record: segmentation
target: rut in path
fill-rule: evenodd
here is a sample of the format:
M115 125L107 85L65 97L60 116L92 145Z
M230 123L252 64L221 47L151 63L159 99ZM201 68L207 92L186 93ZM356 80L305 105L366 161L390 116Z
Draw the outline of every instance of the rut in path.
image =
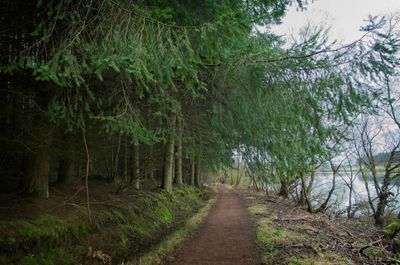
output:
M185 241L182 247L173 254L169 265L259 265L261 264L256 247L252 229L252 225L247 211L241 199L232 191L222 186L218 186L218 198L215 206L209 215L200 227L189 239Z

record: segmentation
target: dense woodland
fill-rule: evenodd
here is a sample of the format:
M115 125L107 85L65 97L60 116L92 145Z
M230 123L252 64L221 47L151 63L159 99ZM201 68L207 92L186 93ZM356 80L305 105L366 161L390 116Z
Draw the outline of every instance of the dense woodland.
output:
M199 186L230 168L238 167L234 157L238 157L254 187L278 186L280 195L293 198L312 212L322 212L329 208L331 192L318 204L312 204L311 193L315 172L322 165L330 165L331 172L338 173L340 166L355 167L365 180L373 178L376 197L370 195L368 203L376 224L382 226L400 216L400 210L393 205L389 219L385 219L394 197L391 187L400 176L398 155L400 144L399 82L400 18L395 15L384 17L369 17L361 28L364 36L353 43L343 44L329 38L329 29L308 24L297 36L288 41L270 32L269 26L280 22L289 6L294 4L300 11L310 4L302 0L221 0L204 0L183 1L175 0L81 0L44 1L38 0L3 1L0 7L0 152L1 190L3 194L17 193L22 197L41 197L52 198L51 187L85 185L89 204L90 198L90 181L95 179L117 185L116 194L129 188L142 189L160 188L172 193L173 188L184 184ZM353 174L349 171L347 183L351 194ZM395 221L391 231L394 236L400 230ZM354 216L351 198L347 216ZM384 152L386 158L378 163L376 156Z

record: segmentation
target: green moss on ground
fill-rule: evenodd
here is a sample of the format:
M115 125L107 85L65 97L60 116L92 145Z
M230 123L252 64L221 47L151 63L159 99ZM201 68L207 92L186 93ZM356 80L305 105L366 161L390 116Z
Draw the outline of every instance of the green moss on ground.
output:
M333 252L329 251L323 253L319 253L319 255L313 255L301 254L297 257L292 257L288 259L290 265L349 265L354 264L352 260L345 258L344 258L337 254Z
M320 245L315 240L315 235L308 234L307 231L316 231L309 223L299 223L281 222L278 216L282 216L282 206L275 206L263 204L253 199L248 199L248 194L246 198L248 205L248 210L254 219L256 238L260 251L261 260L263 264L274 264L307 265L342 265L355 264L350 260L327 250L321 250Z
M264 247L268 247L273 248L274 245L283 244L294 244L300 242L304 239L305 235L303 233L291 231L283 228L276 228L273 224L269 218L262 218L257 221L257 239L260 244Z
M268 209L266 205L260 204L257 204L253 205L248 208L249 212L253 215L266 215L268 211Z
M181 187L174 189L173 193L160 192L148 193L143 192L133 196L134 200L126 201L129 196L125 196L116 202L108 203L106 207L93 207L93 224L87 224L85 208L82 206L78 213L74 212L75 217L67 218L49 214L43 214L34 219L0 221L0 263L30 265L60 265L77 264L83 261L91 263L86 257L89 246L96 250L100 250L105 254L112 257L113 263L133 258L129 255L141 255L153 245L179 226L183 224L183 221L192 215L193 210L203 205L207 198L206 193L193 187Z

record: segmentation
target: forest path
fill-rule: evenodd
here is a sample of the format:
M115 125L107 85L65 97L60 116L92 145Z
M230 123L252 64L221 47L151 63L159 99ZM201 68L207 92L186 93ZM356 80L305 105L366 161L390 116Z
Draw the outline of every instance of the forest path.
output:
M181 248L171 255L167 264L172 265L259 265L261 264L255 243L255 239L251 220L244 204L237 194L223 186L219 184L218 189L218 198L215 206L198 230L192 236L186 240Z

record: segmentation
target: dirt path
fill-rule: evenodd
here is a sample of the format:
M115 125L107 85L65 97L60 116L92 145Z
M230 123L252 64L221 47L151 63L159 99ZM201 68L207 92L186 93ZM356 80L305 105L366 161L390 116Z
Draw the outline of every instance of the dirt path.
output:
M222 186L218 186L218 199L214 208L199 229L183 244L182 248L176 251L169 259L169 265L257 265L261 264L255 244L251 221L247 211L241 199L232 191Z

